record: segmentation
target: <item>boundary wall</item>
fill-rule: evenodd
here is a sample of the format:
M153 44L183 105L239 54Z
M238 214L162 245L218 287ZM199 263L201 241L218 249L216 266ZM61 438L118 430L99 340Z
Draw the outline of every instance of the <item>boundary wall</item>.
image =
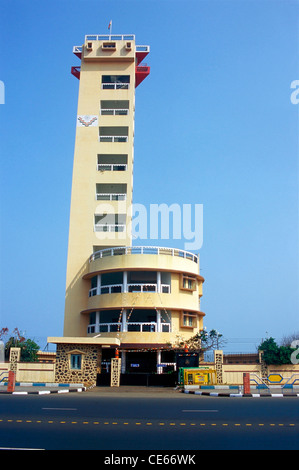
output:
M299 364L281 365L266 365L262 359L262 355L259 356L259 363L255 364L223 364L223 351L217 349L214 353L214 361L207 363L200 363L200 366L206 365L216 370L217 380L217 385L243 385L243 373L249 373L251 377L251 386L263 384L259 379L266 379L272 375L279 375L283 378L279 383L282 387L295 373L298 378L296 378L296 385L299 385ZM16 376L16 382L29 383L58 383L58 378L61 383L65 382L72 383L72 378L69 374L66 378L69 380L63 380L62 374L56 374L57 363L28 363L20 362L20 352L19 348L11 348L10 362L0 363L0 385L3 385L7 380L9 371L15 372ZM94 369L98 362L97 357L93 368L93 374L95 377ZM79 377L75 376L73 381L78 383ZM91 383L89 370L88 382ZM89 369L92 364L86 363Z

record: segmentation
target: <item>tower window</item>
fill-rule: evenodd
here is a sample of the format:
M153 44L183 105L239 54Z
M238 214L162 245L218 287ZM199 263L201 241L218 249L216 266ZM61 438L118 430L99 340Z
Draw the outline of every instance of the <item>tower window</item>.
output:
M116 43L114 42L104 42L102 45L102 50L116 50Z
M100 127L99 130L99 141L102 142L127 142L128 140L128 135L129 129L127 126L121 127L112 127L108 126L110 127Z
M97 163L97 170L100 171L126 171L127 169L127 165L128 155L124 154L98 154Z
M127 185L125 184L96 184L96 198L97 200L122 201L126 200L127 192Z
M100 111L101 115L128 115L129 111L129 101L127 100L102 100L101 103L101 107Z
M100 215L95 215L95 223L94 228L95 232L124 232L126 227L126 214L104 214Z
M195 328L196 326L196 315L191 313L192 312L185 312L185 310L182 314L181 319L181 327L191 328Z
M130 80L130 75L103 75L102 78L102 89L127 89L129 88Z
M181 289L189 290L192 291L196 290L196 278L192 276L190 276L186 274L182 274L181 279Z

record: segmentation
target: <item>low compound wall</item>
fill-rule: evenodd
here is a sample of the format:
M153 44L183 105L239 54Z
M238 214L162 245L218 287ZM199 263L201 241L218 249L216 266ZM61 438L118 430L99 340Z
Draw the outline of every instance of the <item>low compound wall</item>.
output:
M45 383L50 383L55 382L55 364L30 363L18 363L16 373L16 382L24 382Z
M251 378L251 384L261 384L263 379L271 378L274 375L280 375L281 378L277 377L278 381L275 382L273 377L273 383L277 383L283 385L293 376L292 382L296 381L296 384L299 385L299 364L275 365L268 365L263 361L262 354L259 355L259 363L255 364L223 364L223 352L217 349L214 353L214 362L205 364L211 368L215 368L217 373L217 383L220 385L243 385L243 373L249 373Z
M16 375L16 382L31 383L51 383L55 382L55 364L29 363L24 363L20 362L15 364L13 371ZM11 370L10 363L0 363L0 381L8 376L8 372ZM3 384L8 380L3 380Z

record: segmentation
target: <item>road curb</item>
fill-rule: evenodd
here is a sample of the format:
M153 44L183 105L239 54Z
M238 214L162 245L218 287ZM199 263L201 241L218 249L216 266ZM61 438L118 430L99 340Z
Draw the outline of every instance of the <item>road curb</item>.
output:
M248 398L263 398L270 397L274 398L293 397L298 398L299 394L279 394L275 393L265 394L254 393L250 394L236 393L214 392L209 392L190 390L182 390L182 393L189 394L193 394L201 396L223 397Z
M77 393L81 392L86 391L86 387L82 386L76 387L72 387L68 384L43 384L39 383L39 384L30 383L26 384L17 384L14 391L0 390L0 394L19 395L27 395L31 394L38 395L46 395L56 393L56 394ZM37 387L43 388L38 391Z

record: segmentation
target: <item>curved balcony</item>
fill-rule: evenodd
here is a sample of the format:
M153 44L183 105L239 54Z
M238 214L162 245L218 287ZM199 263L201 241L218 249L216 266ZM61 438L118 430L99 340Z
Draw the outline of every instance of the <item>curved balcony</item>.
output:
M189 273L194 275L203 282L204 280L199 274L199 257L193 253L184 250L173 248L150 246L136 246L131 247L115 247L97 251L90 256L89 261L89 272L83 278L88 279L98 273L105 271L130 270L139 269L144 271L149 270L155 270L175 272L182 272Z
M115 323L108 323L92 324L88 325L87 333L92 334L96 332L104 333L121 332L166 332L171 333L171 323L162 323L159 326L157 322L129 322L124 325L119 322Z
M134 246L130 247L115 247L101 250L97 251L90 256L89 263L97 259L102 259L106 257L116 256L123 255L131 255L136 254L145 255L149 254L154 255L161 255L174 256L182 258L191 260L195 263L199 264L199 259L197 255L187 251L179 249L153 246Z
M97 295L128 292L129 293L139 293L137 292L146 293L150 292L155 293L170 293L170 284L160 284L160 286L157 284L133 283L135 284L127 284L127 289L124 288L124 284L114 284L91 288L89 291L89 298Z

